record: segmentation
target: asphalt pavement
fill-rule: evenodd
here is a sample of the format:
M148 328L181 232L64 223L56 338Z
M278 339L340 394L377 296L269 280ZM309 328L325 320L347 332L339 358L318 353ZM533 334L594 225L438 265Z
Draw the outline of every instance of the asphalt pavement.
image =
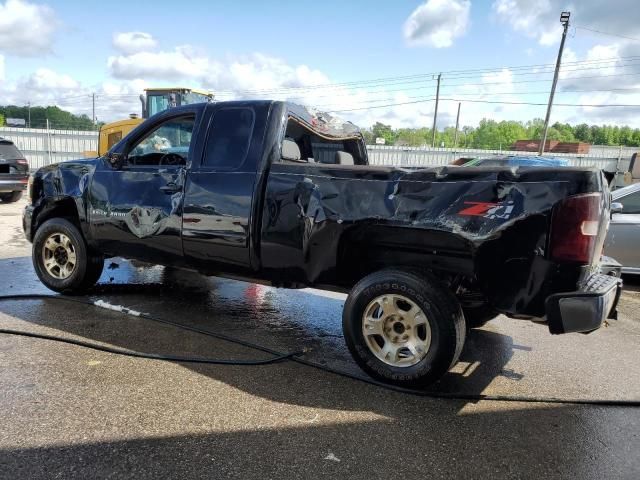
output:
M545 403L445 400L399 393L290 361L264 366L222 366L164 362L125 357L42 340L0 335L0 478L368 478L640 478L640 408ZM313 363L365 378L345 349L339 322L345 296L313 290L291 291L215 278L205 278L193 273L113 259L108 260L98 288L84 299L124 306L187 326L223 334L281 352L305 351L304 358ZM640 400L640 283L631 281L620 302L620 319L590 335L550 336L545 326L501 317L470 333L459 364L432 391L453 394L481 394L568 399ZM237 344L130 315L86 305L50 300L0 302L0 327L54 335L138 351L230 359L266 359L270 355ZM31 265L29 244L22 238L19 204L0 204L0 294L51 293L38 282Z

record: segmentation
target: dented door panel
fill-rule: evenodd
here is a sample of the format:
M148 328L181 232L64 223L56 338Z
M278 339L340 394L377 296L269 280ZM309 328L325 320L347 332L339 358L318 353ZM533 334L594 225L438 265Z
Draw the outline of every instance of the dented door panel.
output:
M125 167L121 170L115 170L105 162L101 162L94 175L90 194L89 213L92 237L100 250L116 255L122 255L159 263L168 260L174 263L181 263L182 253L181 232L183 191L186 169L179 167L150 168L146 167ZM164 190L168 186L175 186L173 192Z

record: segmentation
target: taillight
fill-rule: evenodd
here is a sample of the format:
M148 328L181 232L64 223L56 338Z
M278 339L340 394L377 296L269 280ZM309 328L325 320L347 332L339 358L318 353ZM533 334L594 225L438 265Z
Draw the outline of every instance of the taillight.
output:
M28 165L28 163L26 159L19 159L15 161L17 162L15 163L22 165Z
M602 196L599 192L568 197L557 204L554 208L552 218L550 248L550 255L553 260L564 262L575 262L583 264L590 264L594 260L602 212Z

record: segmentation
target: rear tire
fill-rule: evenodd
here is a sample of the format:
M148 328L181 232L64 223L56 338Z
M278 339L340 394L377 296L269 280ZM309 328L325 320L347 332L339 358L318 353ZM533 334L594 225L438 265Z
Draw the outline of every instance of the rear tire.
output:
M343 312L343 331L347 345L354 359L363 370L374 378L408 388L423 387L440 379L457 361L464 345L466 330L464 317L458 301L454 295L436 280L427 275L396 269L385 269L369 275L356 284L347 298Z
M104 264L104 257L90 250L78 228L68 220L61 218L54 218L47 221L37 229L33 242L32 258L35 271L42 283L50 289L59 292L67 294L81 294L92 288L101 276Z
M15 191L13 192L0 194L0 200L1 200L5 203L13 203L19 201L22 197L23 192L21 191Z

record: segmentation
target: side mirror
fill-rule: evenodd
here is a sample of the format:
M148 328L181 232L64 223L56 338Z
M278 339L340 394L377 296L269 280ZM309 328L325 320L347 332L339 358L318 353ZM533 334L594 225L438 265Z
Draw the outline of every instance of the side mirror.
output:
M618 202L612 202L610 208L611 214L617 213L621 213L623 210L623 204Z
M109 163L114 170L121 170L124 164L124 158L122 154L118 153L110 153L107 155L107 159Z

